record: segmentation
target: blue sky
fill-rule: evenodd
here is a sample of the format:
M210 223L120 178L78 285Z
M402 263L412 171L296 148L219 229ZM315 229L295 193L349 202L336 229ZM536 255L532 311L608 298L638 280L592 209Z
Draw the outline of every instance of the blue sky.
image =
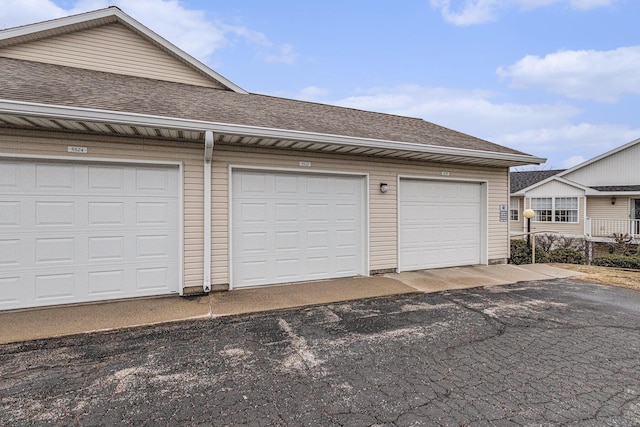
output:
M0 27L5 28L108 6L112 3L248 91L417 117L548 159L545 168L566 168L640 137L640 33L636 24L640 13L640 2L636 0L408 0L401 2L382 0L303 1L195 0L2 0Z

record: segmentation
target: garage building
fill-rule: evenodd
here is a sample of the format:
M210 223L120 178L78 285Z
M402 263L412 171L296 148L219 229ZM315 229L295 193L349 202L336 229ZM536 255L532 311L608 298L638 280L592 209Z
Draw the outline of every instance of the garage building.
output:
M114 7L0 31L0 230L0 310L167 294L184 294L410 270L506 262L509 256L509 224L501 212L509 203L509 166L541 163L545 160L417 119L260 95L247 92Z

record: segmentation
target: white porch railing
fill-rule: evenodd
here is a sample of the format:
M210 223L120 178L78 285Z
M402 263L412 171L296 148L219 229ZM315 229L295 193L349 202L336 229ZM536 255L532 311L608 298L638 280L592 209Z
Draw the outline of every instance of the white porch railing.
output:
M585 222L585 235L592 237L612 237L613 233L624 234L628 234L636 238L640 238L640 220L608 219L603 219L587 218Z

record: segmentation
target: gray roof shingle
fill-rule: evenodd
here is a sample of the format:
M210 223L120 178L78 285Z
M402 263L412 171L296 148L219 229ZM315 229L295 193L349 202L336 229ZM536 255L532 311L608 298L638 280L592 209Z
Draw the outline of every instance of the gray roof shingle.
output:
M437 146L461 148L501 153L520 154L524 153L443 127L436 125L425 120L255 94L245 94L184 84L13 59L0 58L0 99L89 108L253 126L373 139L427 144Z
M536 171L510 172L510 192L514 193L535 184L559 173L565 170L540 170Z

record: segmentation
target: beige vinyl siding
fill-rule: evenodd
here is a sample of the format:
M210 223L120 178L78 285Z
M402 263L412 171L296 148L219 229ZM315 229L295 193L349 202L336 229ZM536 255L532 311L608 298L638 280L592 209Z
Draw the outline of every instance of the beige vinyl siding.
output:
M79 159L83 157L113 159L183 162L183 225L183 269L183 287L202 286L203 278L203 152L201 143L180 143L124 138L103 137L99 136L13 130L4 128L0 130L0 154L15 154L64 157L71 159ZM74 155L67 152L67 146L81 146L89 148L87 154Z
M526 192L526 197L567 197L584 196L584 190L564 183L560 181L552 180L552 181Z
M487 180L489 225L488 260L505 260L508 256L508 222L499 222L499 205L508 203L508 169L430 163L329 154L256 148L234 147L219 145L214 148L212 179L213 183L212 266L213 285L229 283L229 254L228 250L229 234L228 190L229 166L252 167L283 169L304 172L340 172L369 174L369 208L370 270L397 269L397 193L398 175L441 179L443 171L449 172L449 179ZM379 193L380 182L388 183L388 193ZM311 162L311 167L299 167L299 161Z
M565 178L589 187L592 186L598 186L639 185L638 164L640 164L640 143L603 158L566 175Z
M120 24L109 24L98 27L8 47L0 50L0 56L17 59L48 63L60 65L175 82L215 88L225 88L217 82L183 63L160 48Z
M615 205L611 205L611 196L604 197L588 197L587 202L587 217L595 219L620 219L625 220L629 219L631 210L629 202L629 197L625 197L617 196Z

